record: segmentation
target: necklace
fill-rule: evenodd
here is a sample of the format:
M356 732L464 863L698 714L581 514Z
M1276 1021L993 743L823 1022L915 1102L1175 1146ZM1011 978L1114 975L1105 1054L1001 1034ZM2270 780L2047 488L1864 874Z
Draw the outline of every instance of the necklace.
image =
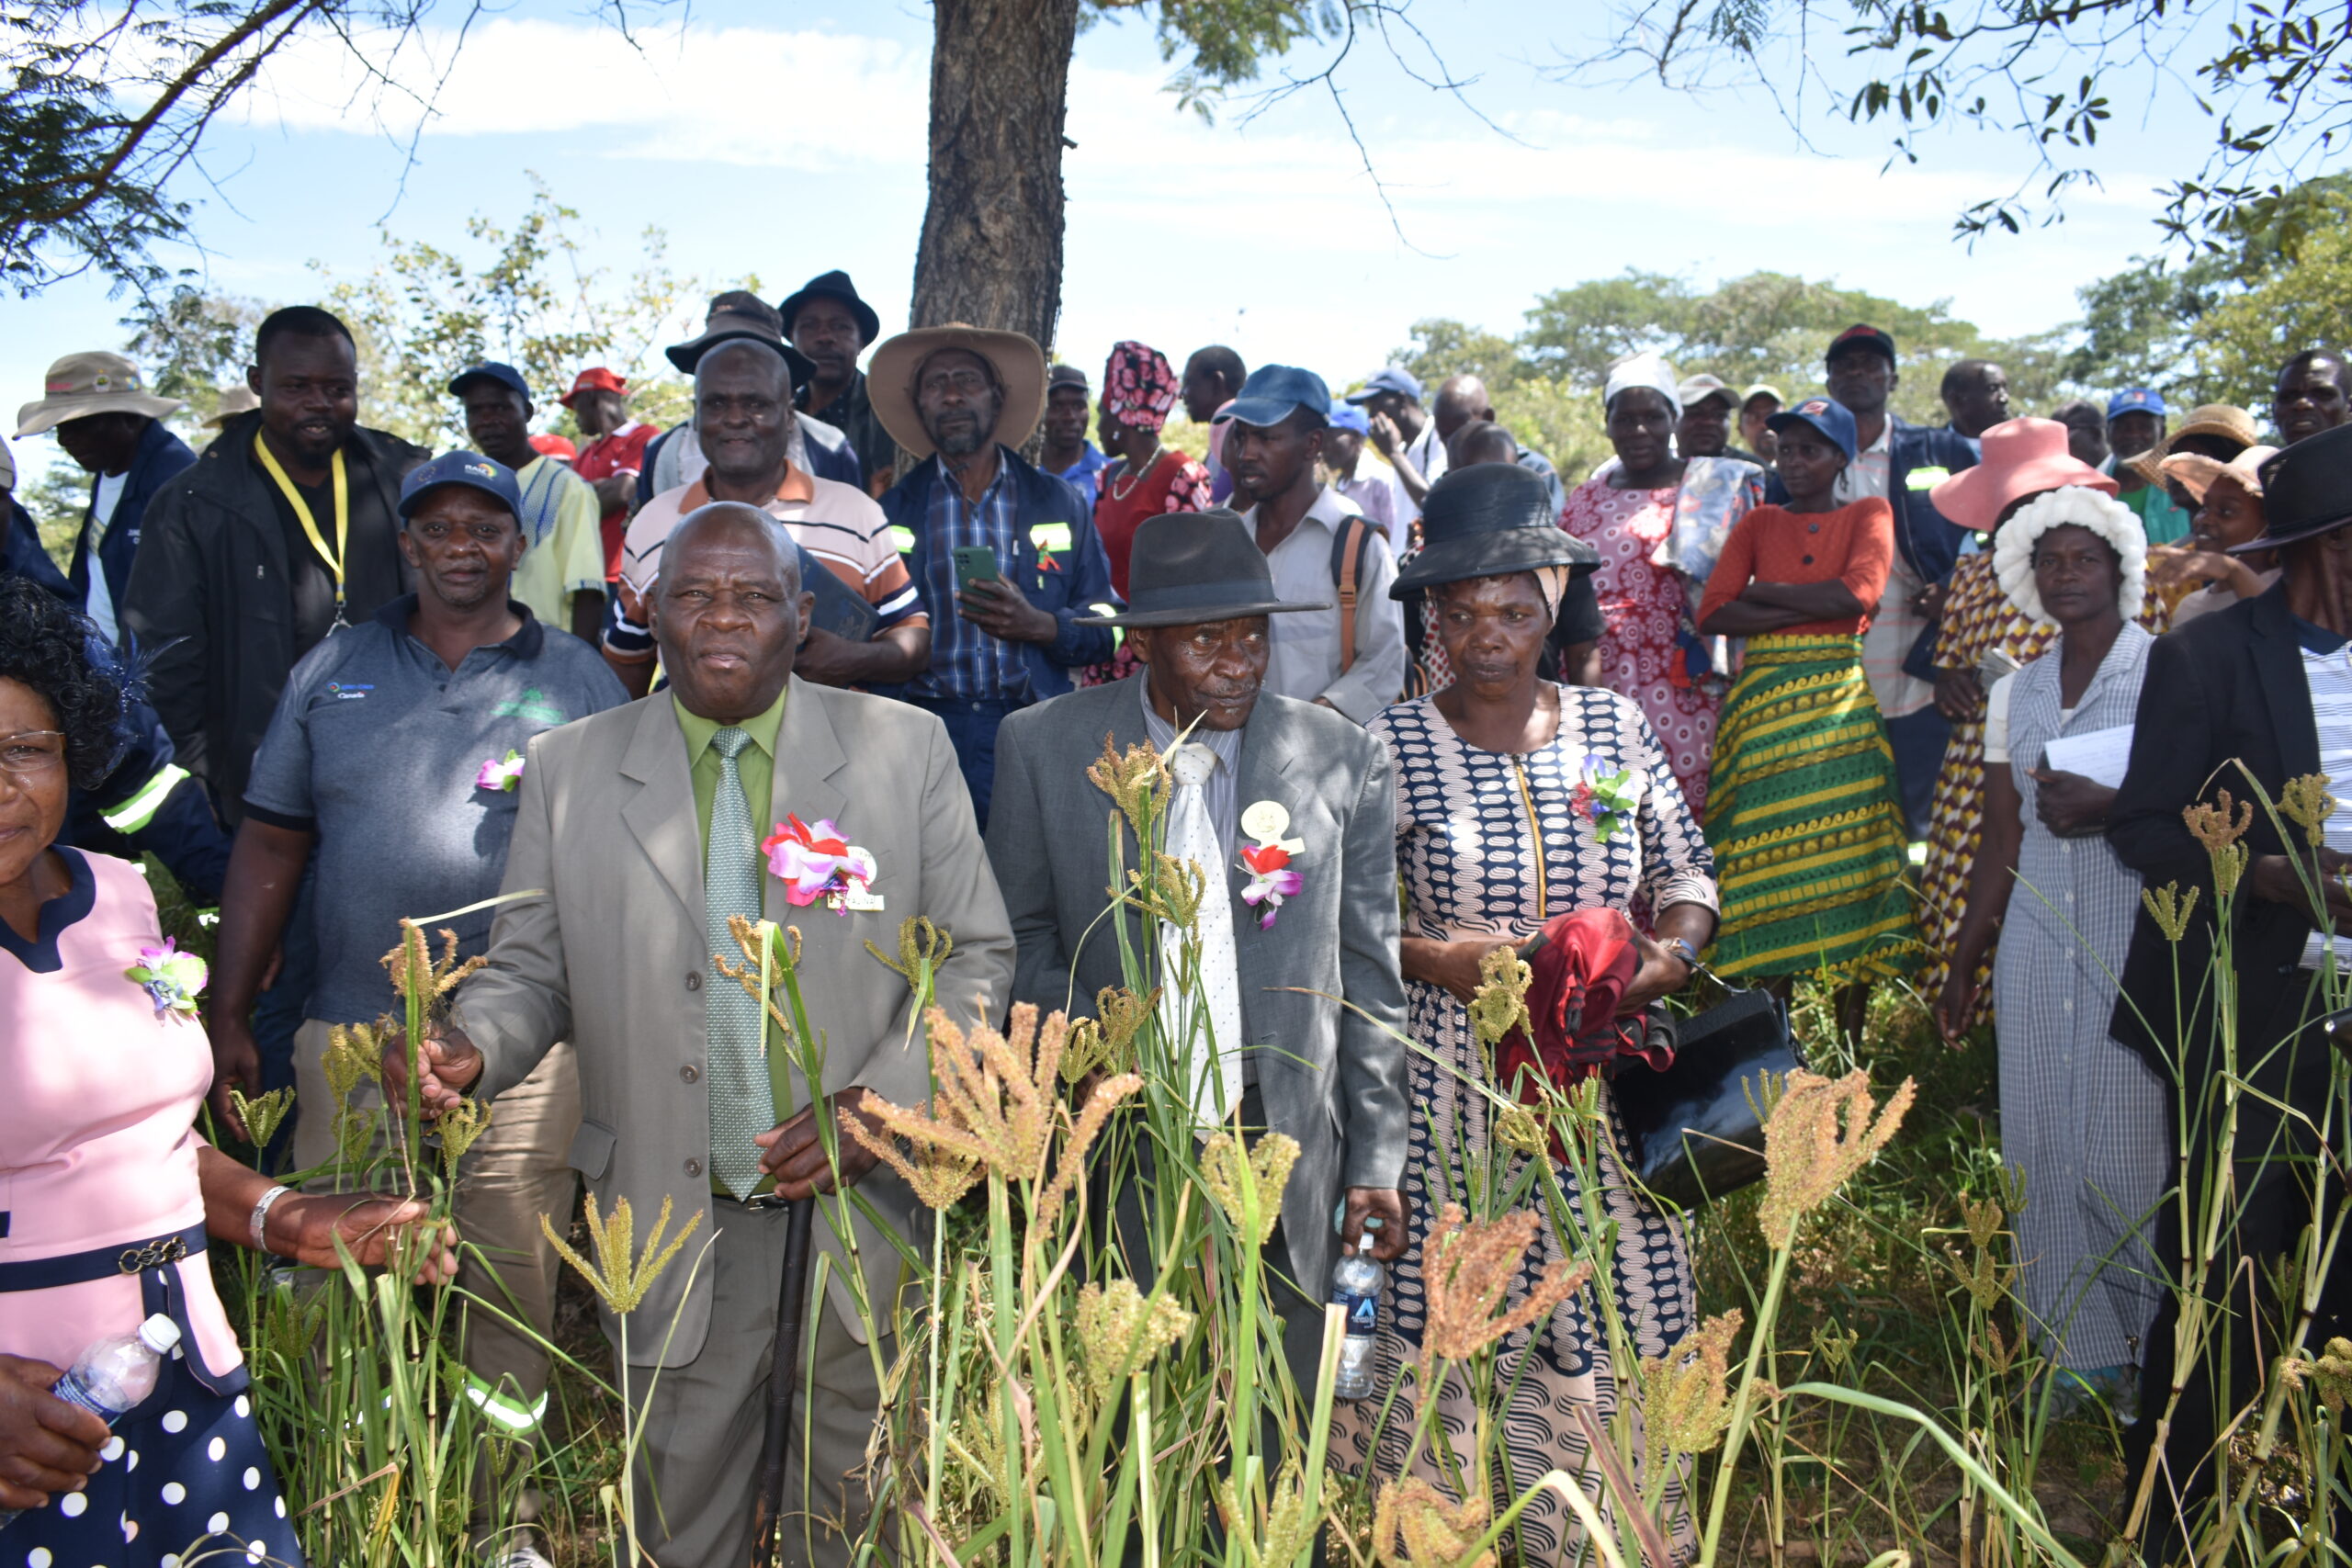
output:
M1153 470L1165 452L1164 444L1157 441L1146 462L1128 474L1115 477L1111 480L1111 492L1113 500L1123 502L1146 477Z

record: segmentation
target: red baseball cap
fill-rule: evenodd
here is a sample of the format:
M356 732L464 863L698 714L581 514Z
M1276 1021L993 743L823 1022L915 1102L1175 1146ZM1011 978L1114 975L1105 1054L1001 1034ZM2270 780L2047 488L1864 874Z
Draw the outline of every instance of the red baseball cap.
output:
M570 391L558 400L563 406L571 407L581 393L586 390L603 390L624 394L627 389L627 380L602 366L585 369L579 373Z
M568 462L577 457L577 451L573 443L567 438L555 434L537 434L527 438L532 447L542 455Z

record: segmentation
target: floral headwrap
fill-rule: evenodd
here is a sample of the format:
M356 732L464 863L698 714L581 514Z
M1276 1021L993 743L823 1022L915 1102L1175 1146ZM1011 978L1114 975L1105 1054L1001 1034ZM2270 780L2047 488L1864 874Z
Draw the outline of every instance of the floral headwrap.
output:
M1141 431L1157 432L1162 428L1179 392L1179 379L1167 358L1157 350L1136 341L1123 341L1114 344L1106 362L1102 403L1120 424Z

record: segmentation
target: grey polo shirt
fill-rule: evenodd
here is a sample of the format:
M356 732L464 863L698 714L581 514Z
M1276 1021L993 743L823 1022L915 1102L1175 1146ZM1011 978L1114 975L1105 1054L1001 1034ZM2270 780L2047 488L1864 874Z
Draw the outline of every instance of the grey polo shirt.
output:
M318 947L317 977L305 1016L334 1023L370 1021L395 1009L396 998L381 959L398 942L400 919L439 915L497 894L515 813L516 792L475 787L482 762L526 750L531 737L628 701L626 693L594 648L566 633L550 634L518 604L523 626L510 639L472 649L454 671L407 630L417 598L411 594L386 604L373 619L329 636L296 664L254 761L245 795L248 815L268 825L316 833L312 915ZM461 956L484 951L493 911L487 909L434 925L456 931Z

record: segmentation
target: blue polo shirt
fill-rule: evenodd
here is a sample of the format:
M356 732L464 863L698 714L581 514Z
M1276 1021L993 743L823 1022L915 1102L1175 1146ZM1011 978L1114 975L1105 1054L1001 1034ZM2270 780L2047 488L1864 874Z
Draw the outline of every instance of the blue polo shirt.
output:
M305 1016L333 1023L370 1022L397 1006L383 956L398 942L400 919L439 915L496 896L515 815L516 791L476 787L482 763L526 751L530 738L629 700L597 650L576 637L548 634L524 605L509 603L523 623L511 638L472 649L454 671L407 630L416 596L387 603L373 619L329 636L296 664L254 761L245 796L248 815L267 825L317 833L312 905L318 949L317 977ZM494 910L485 909L428 928L437 954L443 927L457 931L461 957L484 951Z

